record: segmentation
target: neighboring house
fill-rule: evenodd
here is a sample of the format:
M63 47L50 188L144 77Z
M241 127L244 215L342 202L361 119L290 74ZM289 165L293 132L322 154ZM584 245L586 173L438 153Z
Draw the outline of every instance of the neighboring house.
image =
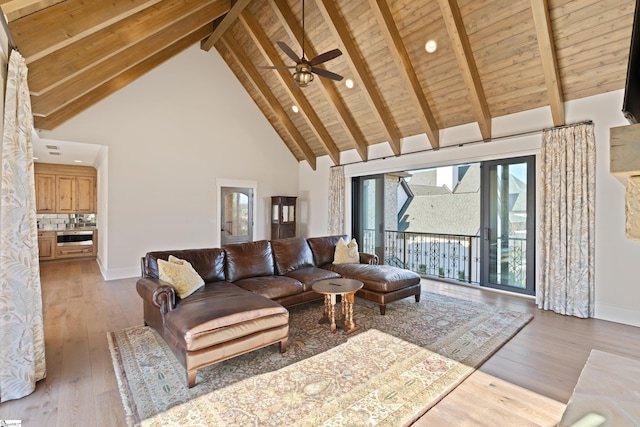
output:
M480 228L480 165L476 163L471 165L437 168L447 171L449 176L454 175L458 178L454 181L450 180L445 184L438 180L437 176L439 171L435 169L413 173L408 184L415 197L408 201L408 205L399 221L402 226L398 231L454 235L467 235L474 236L478 235ZM448 187L453 186L453 190Z

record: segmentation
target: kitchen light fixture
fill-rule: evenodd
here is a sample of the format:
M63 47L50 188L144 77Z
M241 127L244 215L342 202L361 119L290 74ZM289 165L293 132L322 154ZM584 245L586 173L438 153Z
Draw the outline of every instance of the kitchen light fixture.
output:
M425 50L429 53L434 53L437 49L437 42L434 40L430 40L426 42L425 46Z
M354 87L354 83L352 79L347 79L345 82L346 87L350 89Z

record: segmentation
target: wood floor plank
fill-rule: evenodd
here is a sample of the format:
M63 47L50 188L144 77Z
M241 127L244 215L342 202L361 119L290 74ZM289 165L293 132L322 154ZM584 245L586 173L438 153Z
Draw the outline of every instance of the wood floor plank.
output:
M592 348L634 358L640 353L640 328L592 319L579 319L539 310L532 299L498 293L477 288L423 279L423 289L461 299L532 314L535 318L459 386L416 421L415 425L444 427L477 426L542 426L549 427L557 424ZM107 425L125 425L125 417L108 348L106 332L143 324L142 303L135 289L136 278L104 281L96 262L91 260L42 263L41 272L47 366L47 377L38 383L33 395L0 404L0 419L22 419L24 426L64 426L101 427Z

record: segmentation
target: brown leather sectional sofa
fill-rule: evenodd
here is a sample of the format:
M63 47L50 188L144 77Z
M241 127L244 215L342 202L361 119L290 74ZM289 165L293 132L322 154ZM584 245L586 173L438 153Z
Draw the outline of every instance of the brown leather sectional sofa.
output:
M306 239L296 238L245 243L216 248L149 252L142 259L142 278L137 281L137 291L143 300L144 322L159 332L187 371L188 387L195 386L197 369L274 343L279 343L281 352L286 351L288 335L288 312L285 307L323 298L312 290L312 285L319 280L342 277L360 280L365 285L356 295L378 303L383 315L387 303L413 295L417 303L420 297L420 277L416 273L390 266L377 265L377 256L360 253L360 264L332 264L336 245L341 235ZM167 260L170 255L187 260L204 280L205 285L184 299L179 299L170 285L159 279L158 259Z

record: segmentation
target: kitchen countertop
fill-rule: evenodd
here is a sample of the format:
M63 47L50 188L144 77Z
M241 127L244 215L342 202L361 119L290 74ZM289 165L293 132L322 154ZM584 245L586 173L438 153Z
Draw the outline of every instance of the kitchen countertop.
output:
M69 231L89 231L87 230L95 231L97 230L97 226L79 226L77 227L72 227L61 229L43 229L39 228L37 232L50 232Z

